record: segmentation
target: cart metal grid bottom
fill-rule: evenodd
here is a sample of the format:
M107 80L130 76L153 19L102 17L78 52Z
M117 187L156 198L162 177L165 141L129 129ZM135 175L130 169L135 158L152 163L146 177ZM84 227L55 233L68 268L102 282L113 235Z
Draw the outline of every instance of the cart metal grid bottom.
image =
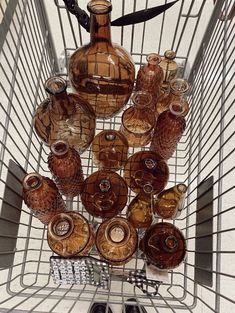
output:
M87 36L63 7L63 1L56 1L46 4L55 8L47 16L43 1L13 0L1 0L0 5L0 85L1 116L0 125L0 194L1 204L0 221L0 312L84 312L96 301L108 303L113 309L114 313L125 311L124 305L128 298L136 298L137 304L144 305L148 313L157 312L233 312L235 307L235 249L233 244L235 237L234 221L235 217L234 197L235 175L234 159L235 155L234 118L234 22L232 18L234 7L234 1L217 1L215 7L203 0L180 1L171 13L166 13L159 17L157 24L158 36L149 46L152 51L145 49L146 42L156 35L148 31L155 22L150 21L141 25L132 26L113 31L115 39L125 46L132 53L138 70L139 65L145 62L144 57L150 52L155 51L161 54L170 47L176 51L181 67L181 73L190 81L190 90L189 94L190 112L187 118L187 128L175 154L169 161L170 175L169 187L177 183L183 182L188 185L186 204L181 216L175 223L183 232L187 241L187 259L180 267L169 273L169 282L160 286L158 296L150 298L128 283L112 281L110 290L105 290L88 285L78 286L55 285L49 275L49 259L52 254L47 244L46 229L38 220L31 216L26 206L22 204L20 182L25 172L37 171L50 177L46 163L48 150L37 137L32 126L34 111L37 106L45 97L43 83L49 76L59 73L66 76L67 56L86 40ZM121 120L119 116L109 120L97 122L97 133L104 129L119 129ZM84 174L88 175L97 170L93 163L90 149L82 155ZM121 268L126 269L142 269L144 264L138 250L134 259ZM67 200L68 208L81 212L93 223L94 219L85 212L78 198L71 202ZM142 1L132 0L131 11L156 5L153 1ZM129 9L127 1L113 1L113 7L117 8L119 16ZM58 44L62 43L65 57L62 63L57 64ZM53 14L57 16L59 28L49 26ZM211 16L204 10L208 4ZM168 36L169 42L168 47L163 43ZM130 155L138 150L130 149ZM189 32L190 40L184 35ZM95 249L91 254L97 257ZM189 72L188 64L192 65ZM170 22L172 27L169 32Z

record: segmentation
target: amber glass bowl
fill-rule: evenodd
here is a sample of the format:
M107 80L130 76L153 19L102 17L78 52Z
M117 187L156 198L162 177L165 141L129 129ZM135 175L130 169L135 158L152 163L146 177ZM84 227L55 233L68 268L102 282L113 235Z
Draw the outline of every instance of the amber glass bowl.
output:
M96 245L99 255L104 259L113 265L123 265L129 261L136 250L137 249L138 239L137 233L134 227L125 219L121 217L117 217L105 221L100 225L96 233Z

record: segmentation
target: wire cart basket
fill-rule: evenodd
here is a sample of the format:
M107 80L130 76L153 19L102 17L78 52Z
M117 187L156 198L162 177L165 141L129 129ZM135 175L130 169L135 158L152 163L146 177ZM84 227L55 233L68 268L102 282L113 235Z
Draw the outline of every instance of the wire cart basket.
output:
M26 172L36 171L45 176L50 176L46 162L49 150L40 142L33 128L33 118L36 107L46 96L42 85L48 77L57 74L67 77L68 58L75 49L89 40L89 35L67 11L62 0L46 1L30 0L0 0L0 102L0 141L0 195L1 199L0 220L0 312L65 312L87 312L90 306L96 301L108 303L115 313L125 311L124 305L129 298L135 298L139 307L143 304L148 313L157 312L218 312L222 313L235 312L235 229L234 225L235 217L235 168L234 163L235 151L234 60L234 0L203 0L179 1L169 10L148 22L112 29L112 40L121 44L133 55L137 71L148 53L156 52L161 55L169 48L176 52L180 76L186 78L191 86L188 95L190 111L187 117L187 128L174 155L168 162L170 173L169 187L184 182L188 187L185 207L180 217L173 223L184 232L187 243L187 258L181 266L168 274L168 280L161 284L156 296L150 297L134 285L113 278L108 290L89 285L57 285L51 280L49 261L52 252L47 245L46 228L33 216L22 202L21 181ZM114 0L112 18L168 2L149 0ZM92 160L91 151L87 150L81 157L85 177L97 170ZM119 129L121 122L119 115L106 121L98 120L96 132L106 129ZM140 269L145 265L138 250L134 258L120 269L125 271ZM71 201L67 199L67 208L77 210L94 223L95 219L87 214L78 197ZM86 8L87 0L78 2L82 8ZM130 155L138 150L131 148ZM97 257L95 249L91 255Z

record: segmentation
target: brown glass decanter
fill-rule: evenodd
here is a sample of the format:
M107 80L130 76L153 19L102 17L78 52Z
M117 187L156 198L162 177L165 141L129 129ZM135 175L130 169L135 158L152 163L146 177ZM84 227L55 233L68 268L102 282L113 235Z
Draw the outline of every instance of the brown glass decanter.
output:
M163 72L163 81L161 85L161 88L165 89L163 90L168 90L168 89L170 86L170 81L177 77L178 65L174 60L176 56L176 54L174 51L170 50L166 50L164 54L164 58L161 61L159 65L162 68Z
M59 255L63 257L78 256L83 256L89 254L90 251L94 244L94 235L92 230L88 222L82 215L77 212L69 211L69 212L57 214L53 218L50 222L48 226L47 238L48 244L52 251Z
M136 193L140 193L143 189L147 187L147 188L152 187L152 194L156 194L161 192L165 187L168 181L169 177L169 168L164 160L160 160L155 152L151 151L141 151L136 153L129 157L126 164L124 168L124 178L128 186Z
M85 180L84 185L83 191L81 194L81 200L86 210L92 215L96 217L107 218L113 217L123 210L127 202L127 198L128 190L127 186L123 178L115 172L106 170L101 170L92 174Z
M104 259L113 265L123 265L129 261L136 250L137 249L138 239L137 233L134 227L125 219L121 217L117 217L105 221L100 225L96 233L96 245L99 255Z
M87 7L90 13L90 43L76 50L70 58L69 67L69 76L71 83L74 88L84 99L88 101L93 108L97 117L102 118L110 118L120 111L120 110L127 102L132 92L135 76L135 69L133 59L125 49L111 41L110 18L110 13L112 9L112 5L109 1L103 0L94 0L89 2Z
M51 152L48 157L48 167L52 174L57 187L59 189L60 193L66 196L70 197L74 197L80 194L82 190L84 180L80 157L78 153L74 148L70 148L67 142L62 140L58 140L51 145Z
M152 100L148 107L151 107L154 111L155 109L155 104L160 94L160 89L163 78L163 73L162 69L159 65L161 61L161 57L157 54L155 53L151 53L147 56L146 61L147 59L147 64L141 66L138 72L136 82L136 91L140 90L145 91L151 94L152 98Z
M159 270L170 270L175 268L179 266L184 259L186 255L186 242L184 237L181 231L176 227L172 224L164 222L166 223L158 223L151 226L147 229L143 238L141 239L139 247L145 254L148 261L156 266Z
M121 169L124 165L127 159L128 151L128 143L124 135L117 131L113 130L105 130L96 135L92 143L92 148L93 158L95 165L102 169L109 169L115 171Z
M174 153L177 147L177 145L184 132L186 127L186 123L184 115L185 115L185 107L187 110L187 106L184 101L179 101L177 102L172 102L169 107L169 109L161 114L158 119L155 127L150 147L151 150L155 152L160 159L168 160Z
M79 154L83 153L88 148L94 137L96 124L95 115L91 106L83 99L78 95L66 92L67 85L65 80L60 77L50 77L45 84L45 89L50 97L40 104L36 111L34 119L34 125L36 133L45 144L50 145L59 139L66 141L69 145L77 150Z
M156 120L152 110L148 109L152 98L150 94L144 91L138 91L133 94L132 99L134 105L129 108L125 110L122 116L122 123L120 129L120 131L126 138L130 147L142 147L148 144L151 140L152 135Z
M157 198L154 204L154 212L160 217L164 219L175 219L180 216L182 210L184 205L185 195L186 197L187 186L184 184L178 184L178 185L163 191L159 194L158 193Z
M152 186L150 185L145 185L144 189L131 201L128 207L127 212L127 218L130 223L136 228L147 228L151 225L153 218L153 203L152 190Z
M54 182L50 178L42 176L37 173L30 173L24 177L23 182L23 191L22 196L25 203L31 210L34 216L38 218L43 224L48 224L52 217L57 214L65 211L66 207L64 202Z
M186 80L178 78L174 79L170 81L170 86L169 91L166 91L161 94L156 103L156 108L157 114L160 114L165 111L169 109L170 102L171 103L177 101L184 101L185 103L185 107L184 116L186 116L189 110L189 106L187 101L184 99L185 95L189 88L188 82Z

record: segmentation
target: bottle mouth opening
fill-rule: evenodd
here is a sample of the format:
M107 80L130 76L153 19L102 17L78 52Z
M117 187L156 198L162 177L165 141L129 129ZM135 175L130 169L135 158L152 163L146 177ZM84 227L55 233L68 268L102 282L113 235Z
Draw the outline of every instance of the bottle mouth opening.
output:
M171 113L177 116L180 116L184 115L185 111L185 107L182 102L173 102L169 105L169 109Z
M178 246L178 242L177 238L173 235L168 236L165 240L165 244L168 250L171 251L176 250Z
M187 186L184 184L178 184L177 187L178 191L182 193L185 193L187 190Z
M68 143L62 140L59 140L55 142L51 145L51 149L52 153L58 156L59 156L63 155L67 153L69 149L69 147Z
M108 192L111 188L111 184L109 180L108 179L104 179L102 180L101 180L99 184L99 189L100 187L101 192Z
M42 179L41 175L40 175L36 173L31 173L27 175L26 175L23 181L23 186L26 190L30 190L39 188L40 187L42 183Z
M112 242L117 243L122 243L126 237L126 232L124 228L120 225L114 225L110 228L109 233L109 237Z
M164 57L171 60L175 59L176 55L176 53L172 50L166 50L164 54Z
M147 55L146 59L149 64L156 65L160 63L161 62L161 58L160 55L159 55L155 53L149 53L151 54Z
M65 91L67 87L67 84L65 80L61 77L51 77L46 81L44 86L47 93L48 92L50 94L55 95L59 94Z
M99 15L100 14L106 14L110 12L111 12L112 8L112 4L108 1L104 0L93 0L89 2L87 6L88 11L91 13Z
M132 100L135 105L139 107L143 107L142 108L146 107L151 103L152 99L152 95L150 93L143 91L139 91L135 92L132 96Z
M67 214L61 213L57 215L56 215L50 223L48 227L50 229L50 233L57 239L63 239L67 237L72 233L74 226L72 218Z
M189 87L189 85L187 81L183 79L177 78L176 78L170 81L170 87L173 93L180 94L182 94L188 91Z
M151 169L155 168L157 163L156 164L156 160L155 162L154 160L150 158L146 158L145 160L144 158L144 166L145 164L146 168Z
M116 133L113 131L108 131L107 133L106 131L105 138L107 141L114 141L116 138Z
M154 190L152 184L148 183L143 186L143 191L147 194L151 194Z

